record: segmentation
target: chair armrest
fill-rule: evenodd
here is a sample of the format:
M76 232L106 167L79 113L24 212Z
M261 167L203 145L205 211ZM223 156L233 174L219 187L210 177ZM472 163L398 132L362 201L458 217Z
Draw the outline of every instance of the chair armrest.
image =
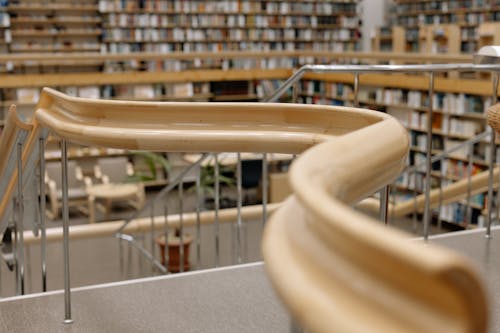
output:
M126 172L127 176L133 176L135 172L133 164L129 162L127 162L126 168Z
M57 194L57 186L55 182L55 181L45 178L45 182L47 189L47 193L49 198L49 202L50 206L47 213L51 219L56 219L59 213L59 204Z
M75 169L76 178L80 181L83 181L84 179L82 168L80 166L76 166Z
M92 180L90 177L84 177L83 180L86 188L87 188L93 185Z
M99 165L94 165L94 176L96 179L100 179L101 180L103 176L102 170Z

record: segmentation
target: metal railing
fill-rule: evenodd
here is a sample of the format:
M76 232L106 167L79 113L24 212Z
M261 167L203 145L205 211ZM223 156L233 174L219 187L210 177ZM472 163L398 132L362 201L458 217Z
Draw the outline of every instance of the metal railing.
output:
M427 109L427 122L426 126L427 138L425 169L425 205L423 221L423 236L426 241L429 236L429 227L431 219L430 199L432 163L443 159L450 152L446 152L433 160L432 154L433 118L433 101L435 94L435 73L462 72L488 72L492 73L492 103L497 104L500 64L464 64L440 64L418 65L306 65L301 67L274 92L263 101L268 102L277 102L288 91L292 88L292 102L296 102L298 94L298 82L308 73L351 73L353 77L353 107L359 107L360 75L371 73L415 73L428 74L428 89L429 101ZM389 191L389 186L380 191L380 217L386 224L388 219ZM490 157L489 166L489 183L493 184L493 170L495 163L495 133L491 130L489 146ZM486 228L486 236L490 238L491 232L493 201L493 185L488 190L488 210ZM484 138L487 134L482 134L467 143L463 143L460 147L471 145Z
M429 73L429 102L427 122L427 138L426 161L418 165L410 166L405 172L415 172L425 164L426 179L425 186L424 239L428 239L431 216L430 196L432 164L443 160L453 152L467 146L471 153L473 145L490 137L490 184L493 184L493 171L495 160L495 136L493 132L485 132L455 147L440 154L432 156L432 133L434 84L435 74L452 71L465 72L493 72L493 103L497 101L499 65L483 65L460 64L456 65L413 65L409 66L363 65L354 66L324 65L306 65L300 69L266 100L266 102L275 102L292 87L294 99L298 96L298 82L308 72L322 73L339 72L353 74L354 95L353 100L354 106L359 106L360 75L367 73L395 73ZM179 192L180 202L180 210L179 214L181 245L183 235L183 202L184 192L183 178L187 173L203 164L209 157L208 153L202 155L197 161L182 172L152 199L146 205L141 211L137 211L116 230L115 237L120 243L120 256L122 256L122 242L128 244L145 258L161 273L168 273L168 269L158 261L155 251L155 220L154 207L176 188ZM244 224L242 216L243 199L242 194L242 156L237 152L236 168L237 208L235 240L236 244L235 263L243 263L245 257L242 249ZM43 137L39 142L40 166L40 220L41 228L43 291L47 290L46 271L46 241L44 212L45 208L45 198L43 178L44 170L43 150L45 145ZM134 236L125 232L126 227L147 210L151 210L151 250L140 244ZM63 139L62 145L63 195L64 261L69 262L68 251L69 244L68 233L69 223L67 169L68 156L66 143ZM217 154L213 157L215 188L214 231L213 236L216 267L220 265L220 232L219 228L220 192L219 166ZM268 154L262 153L262 224L266 223L268 208ZM387 222L389 215L389 186L381 191L380 218ZM201 249L200 244L200 206L196 204L196 249L197 267L200 266ZM493 185L488 188L488 214L486 235L490 237L493 203ZM69 265L65 265L64 280L66 303L71 304L69 289L70 285ZM17 284L20 295L24 293L24 273L22 269L17 275ZM22 238L19 243L18 267L24 267L23 258L24 258ZM167 221L169 213L165 207L163 236L168 240L169 231ZM66 306L65 311L65 322L71 322L71 306ZM197 198L200 193L200 177L199 172L195 184ZM182 272L185 253L180 246L180 269ZM16 219L22 221L23 215L22 206L17 206L18 215ZM17 167L22 173L21 154L17 155ZM18 197L22 199L22 182L18 188ZM468 192L467 200L469 208L471 193ZM467 158L471 166L472 153ZM469 170L468 175L469 179L473 176Z

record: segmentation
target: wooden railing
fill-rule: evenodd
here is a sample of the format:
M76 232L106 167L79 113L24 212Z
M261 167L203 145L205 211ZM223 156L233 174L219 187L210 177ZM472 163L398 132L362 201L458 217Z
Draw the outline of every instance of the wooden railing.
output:
M116 148L162 151L218 152L229 151L274 152L301 154L291 171L290 180L295 194L274 214L267 227L263 246L266 266L274 285L298 322L311 332L351 331L466 332L484 332L487 324L487 306L481 281L465 259L443 249L408 241L407 237L380 224L353 210L350 206L394 179L403 168L408 148L408 139L405 129L390 116L361 109L314 105L247 103L157 103L95 100L70 97L50 89L44 89L35 112L34 127L49 129L63 140L88 145L106 146ZM71 322L71 310L69 293L68 218L64 212L65 270L68 274L65 286L65 321ZM35 160L37 138L25 142L23 160Z

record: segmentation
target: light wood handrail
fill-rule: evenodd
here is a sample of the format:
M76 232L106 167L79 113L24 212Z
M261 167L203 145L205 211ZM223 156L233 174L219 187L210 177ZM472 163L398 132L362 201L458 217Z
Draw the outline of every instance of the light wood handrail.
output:
M173 103L102 101L71 97L50 89L44 89L35 112L36 124L47 128L67 140L83 144L118 148L163 151L215 152L224 151L302 153L291 169L291 183L294 193L273 216L266 229L263 247L267 269L278 292L301 325L312 332L330 332L334 330L345 332L485 332L487 323L487 303L481 281L465 259L449 251L433 246L423 246L353 210L350 206L394 179L403 168L408 148L408 135L398 121L383 113L353 108L313 105L247 103Z
M437 188L430 191L429 201L431 209L438 207L440 203L444 205L459 201L465 199L467 195L469 184L468 178L464 178L446 186L441 189ZM425 194L421 194L412 199L406 200L401 202L389 205L389 216L392 218L399 218L415 212L420 213L424 211L425 203ZM470 183L471 195L474 195L487 192L489 184L489 171L487 170L471 176ZM366 212L375 213L379 212L379 200L368 198L359 203L357 207ZM498 187L498 178L500 174L500 169L494 168L494 188Z
M6 219L12 208L12 200L16 187L18 179L17 160L17 143L25 145L25 143L33 132L33 125L25 122L21 120L14 105L11 105L8 111L5 123L0 140L0 150L1 154L0 163L0 193L2 193L2 198L0 201L0 231L2 233L7 224ZM23 169L25 166L23 159ZM24 145L23 150L24 153Z
M372 111L349 108L342 108L320 105L256 103L216 103L138 102L99 100L71 97L49 88L44 88L34 114L37 120L58 135L78 144L137 150L184 152L224 152L229 151L252 152L273 152L297 154L316 144L359 128L372 124L382 117L382 112L375 118Z
M324 143L305 152L293 165L290 174L290 181L294 194L271 218L265 232L263 250L266 266L274 286L296 319L309 332L485 332L487 327L487 303L482 284L469 263L451 251L408 241L404 235L348 207L365 195L371 193L393 179L402 170L409 140L404 129L395 120L387 119Z
M103 222L91 224L75 225L69 227L69 240L82 240L109 237L113 237L118 229L123 225L124 221ZM152 225L151 218L138 218L130 222L123 231L123 233L132 234L142 233L147 231L151 231ZM261 220L262 216L262 205L254 205L252 206L244 206L241 210L241 216L245 221ZM219 209L218 218L219 223L235 223L237 220L238 213L236 208ZM58 227L48 228L46 233L48 242L60 242L63 238L62 228ZM214 223L215 219L215 211L204 211L200 213L200 225L210 225ZM197 221L196 213L184 213L182 217L182 225L185 227L192 227L196 225ZM24 236L24 244L31 245L39 244L41 240L40 236L36 236L30 231L25 231ZM170 214L167 220L169 228L180 228L181 219L179 214ZM153 229L157 231L163 231L165 224L165 216L156 216L154 219ZM271 214L280 206L279 202L267 205L267 213Z

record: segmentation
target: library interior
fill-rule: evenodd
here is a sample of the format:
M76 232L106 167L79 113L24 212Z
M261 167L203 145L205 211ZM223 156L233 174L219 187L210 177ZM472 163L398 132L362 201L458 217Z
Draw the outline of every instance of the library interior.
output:
M500 0L0 0L0 332L500 332L500 251L500 133L499 77L500 73Z

